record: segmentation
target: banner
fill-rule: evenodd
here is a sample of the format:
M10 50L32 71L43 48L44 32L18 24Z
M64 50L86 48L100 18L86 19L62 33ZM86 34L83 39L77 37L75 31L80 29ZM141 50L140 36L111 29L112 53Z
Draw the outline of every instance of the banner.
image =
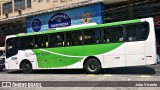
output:
M160 81L0 81L0 87L7 88L15 87L22 88L27 87L25 88L38 87L160 87Z
M102 5L104 4L100 3L96 3L98 4L94 4L86 6L70 9L62 11L48 13L44 13L39 15L31 16L27 17L27 33L37 32L51 30L55 30L55 28L63 27L67 27L70 26L83 24L90 23L94 23L101 24L102 22L102 18L103 16L101 11L103 11L102 9Z
M55 14L49 19L48 24L49 29L61 27L71 26L71 19L67 14L63 13L57 13Z

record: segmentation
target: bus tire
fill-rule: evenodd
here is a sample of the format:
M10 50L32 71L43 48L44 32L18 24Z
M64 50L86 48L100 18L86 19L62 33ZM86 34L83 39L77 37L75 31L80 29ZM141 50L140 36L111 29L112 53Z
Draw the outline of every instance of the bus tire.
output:
M92 74L96 74L100 72L101 70L101 66L100 62L96 59L95 58L91 58L87 60L84 65L84 69L87 73Z
M28 74L32 72L32 66L30 62L23 62L21 68L23 73Z

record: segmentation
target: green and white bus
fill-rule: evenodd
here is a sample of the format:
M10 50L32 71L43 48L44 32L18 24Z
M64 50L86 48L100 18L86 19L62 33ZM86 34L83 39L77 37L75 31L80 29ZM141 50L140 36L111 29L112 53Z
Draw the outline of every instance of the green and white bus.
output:
M11 35L6 37L6 42L5 46L6 52L6 58L5 65L7 69L21 69L25 73L31 73L31 71L38 69L84 69L88 73L98 73L104 68L112 68L119 67L136 66L153 64L157 64L156 57L156 43L154 25L153 18L145 18L143 19L139 19L124 21L110 23L95 25L84 26L72 28L66 28L55 30L50 30L43 32L32 33L24 34Z

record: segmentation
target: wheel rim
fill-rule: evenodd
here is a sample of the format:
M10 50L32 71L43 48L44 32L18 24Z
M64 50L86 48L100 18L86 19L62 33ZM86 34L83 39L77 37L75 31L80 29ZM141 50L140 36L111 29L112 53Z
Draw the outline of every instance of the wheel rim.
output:
M23 69L26 73L27 72L31 70L31 66L29 64L25 64L24 66L23 64Z
M90 63L88 67L90 71L94 71L97 70L98 67L97 66L95 63Z

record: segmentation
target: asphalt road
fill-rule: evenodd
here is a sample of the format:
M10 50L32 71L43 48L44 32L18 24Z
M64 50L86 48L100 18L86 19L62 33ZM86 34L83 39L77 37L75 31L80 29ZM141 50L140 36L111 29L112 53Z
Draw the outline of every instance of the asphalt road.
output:
M100 75L105 74L120 75L149 75L156 76L160 76L160 64L158 64L156 65L141 66L133 67L128 67L112 68L108 68L103 70L100 74ZM61 75L69 74L74 75L72 74L76 75L83 74L81 75L86 75L85 71L83 70L68 70L64 69L66 70L36 70L30 74L63 74ZM19 70L5 70L5 69L1 72L0 73L1 74L24 74Z
M19 81L22 83L24 83L26 81L30 83L31 82L37 82L42 83L42 88L35 87L33 88L30 87L29 89L34 90L45 90L43 89L50 90L67 90L65 89L72 90L107 90L105 89L114 90L128 90L132 89L139 90L148 90L152 89L155 90L159 90L160 88L160 65L151 65L149 66L130 67L118 68L113 68L105 69L102 73L98 74L87 74L82 70L37 70L30 74L24 74L19 70L3 70L3 72L0 72L0 87L3 80L4 81ZM158 86L150 87L143 86L139 87L135 87L136 83L141 83L143 84L144 82L138 82L140 81L145 81L146 84L147 83L153 83L157 85ZM4 87L2 88L0 88L0 90L28 90L28 88L16 87L17 88ZM51 86L44 88L46 84ZM49 81L56 81L54 82L48 82ZM113 82L111 84L111 81L115 81ZM152 81L153 82L148 82L148 81ZM43 82L43 81L47 81L47 82ZM102 84L106 83L105 85ZM106 84L107 83L109 83L110 84ZM66 81L68 82L63 82ZM85 82L88 81L90 82ZM99 82L94 82L97 81ZM103 82L104 81L105 81L107 82ZM158 81L159 81L159 82L155 82ZM109 85L111 86L106 86Z

